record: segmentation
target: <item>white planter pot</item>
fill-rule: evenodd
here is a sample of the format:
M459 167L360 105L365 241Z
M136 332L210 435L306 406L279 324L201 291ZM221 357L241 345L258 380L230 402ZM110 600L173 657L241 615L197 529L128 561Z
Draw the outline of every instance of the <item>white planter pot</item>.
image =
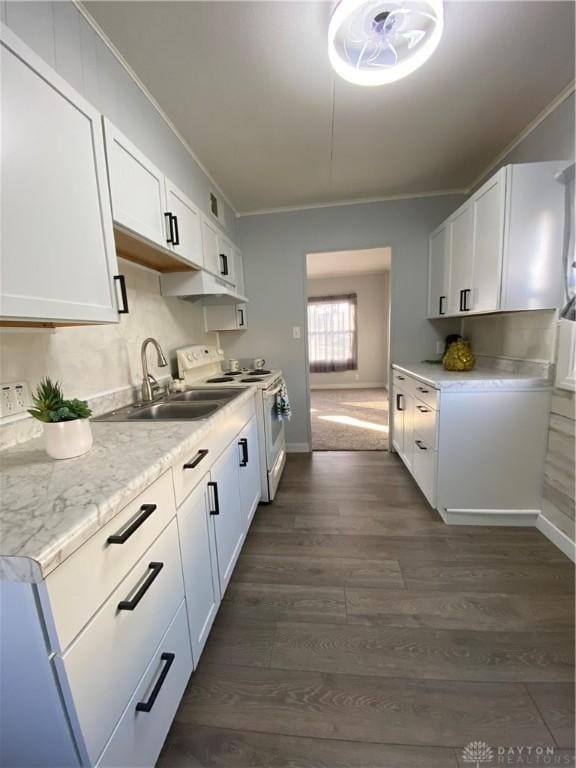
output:
M45 448L48 455L55 459L67 459L79 456L89 451L92 446L93 441L90 422L87 418L77 420L54 423L44 423Z

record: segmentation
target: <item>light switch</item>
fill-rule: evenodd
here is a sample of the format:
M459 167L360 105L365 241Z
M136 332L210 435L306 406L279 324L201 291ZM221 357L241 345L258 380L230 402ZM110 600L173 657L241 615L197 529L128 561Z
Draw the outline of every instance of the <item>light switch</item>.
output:
M301 337L301 327L299 326L294 326L293 329L293 338L296 339L300 339Z

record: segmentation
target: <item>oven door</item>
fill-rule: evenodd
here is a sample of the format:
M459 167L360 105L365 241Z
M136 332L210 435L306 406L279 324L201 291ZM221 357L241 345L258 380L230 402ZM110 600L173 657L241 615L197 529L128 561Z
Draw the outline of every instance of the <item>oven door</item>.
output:
M282 388L276 384L269 389L263 392L264 425L267 471L271 471L275 466L279 458L285 451L285 437L284 422L277 417L276 412L276 397Z

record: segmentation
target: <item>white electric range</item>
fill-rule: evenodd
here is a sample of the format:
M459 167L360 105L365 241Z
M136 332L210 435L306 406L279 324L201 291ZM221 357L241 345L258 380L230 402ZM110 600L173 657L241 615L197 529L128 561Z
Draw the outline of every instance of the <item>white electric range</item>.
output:
M256 401L256 409L259 443L262 502L270 502L274 498L286 460L284 422L276 416L276 398L282 387L283 381L281 370L243 370L236 372L225 372L223 351L215 347L202 345L193 345L176 350L179 375L184 381L187 387L204 388L243 388L250 387L257 390Z

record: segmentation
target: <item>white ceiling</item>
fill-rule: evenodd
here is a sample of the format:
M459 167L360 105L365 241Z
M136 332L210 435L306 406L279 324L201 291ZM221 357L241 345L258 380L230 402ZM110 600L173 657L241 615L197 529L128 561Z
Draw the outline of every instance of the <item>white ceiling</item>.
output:
M420 71L394 84L373 89L350 85L333 74L326 55L326 31L332 3L315 1L175 2L123 0L84 4L194 150L240 213L281 207L468 188L507 144L543 110L574 77L574 3L509 0L459 0L445 3L445 33L438 50Z
M319 278L367 274L389 271L391 262L391 249L386 247L370 249L346 251L313 253L307 254L307 275L309 279Z

